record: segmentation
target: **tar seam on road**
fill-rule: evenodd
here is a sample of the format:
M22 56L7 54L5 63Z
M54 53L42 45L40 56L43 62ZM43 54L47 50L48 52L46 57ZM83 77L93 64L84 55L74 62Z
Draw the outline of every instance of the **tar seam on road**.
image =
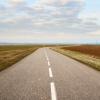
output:
M57 100L57 95L55 85L55 83L53 82L50 83L51 93L51 100ZM49 58L45 49L44 50L46 59L48 63L49 69L49 77L52 78L53 78L53 75L52 70L50 66L51 66L51 62L50 64Z

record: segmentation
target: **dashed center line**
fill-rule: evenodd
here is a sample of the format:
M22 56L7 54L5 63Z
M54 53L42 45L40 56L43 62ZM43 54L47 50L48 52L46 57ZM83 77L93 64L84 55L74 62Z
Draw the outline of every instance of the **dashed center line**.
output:
M57 96L56 92L55 83L53 82L50 83L51 93L51 100L57 100ZM46 50L44 50L46 59L47 61L47 63L49 67L49 77L52 78L53 78L53 75L52 70L50 66L51 66L51 62L50 64L49 58L47 54Z
M50 66L51 65L49 61L48 62L48 66Z
M48 62L49 60L46 50L44 50L46 59L47 59Z
M49 77L52 78L53 76L51 68L49 68Z
M48 63L48 67L49 66L51 65L47 54L46 50L44 50L46 59Z
M50 83L51 91L51 100L57 100L56 90L54 82L52 82Z
M46 58L47 58L47 61L49 61L48 55Z

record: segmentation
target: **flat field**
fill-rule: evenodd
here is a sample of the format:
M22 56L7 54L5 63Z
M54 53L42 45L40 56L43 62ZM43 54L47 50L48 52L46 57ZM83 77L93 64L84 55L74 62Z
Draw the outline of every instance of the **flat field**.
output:
M39 46L25 45L15 45L17 46L13 45L5 46L7 45L3 46L5 45L1 46L0 47L0 71L8 67L22 59L26 56L32 53L37 49L39 48Z
M78 46L74 46L66 47L62 47L62 49L68 50L75 51L87 54L92 55L95 57L100 57L100 45L82 45Z
M88 65L93 68L99 71L100 71L100 45L79 45L81 46L76 45L78 46L74 45L73 46L69 46L59 47L61 46L56 47L52 47L52 49L67 56L72 58L78 61Z

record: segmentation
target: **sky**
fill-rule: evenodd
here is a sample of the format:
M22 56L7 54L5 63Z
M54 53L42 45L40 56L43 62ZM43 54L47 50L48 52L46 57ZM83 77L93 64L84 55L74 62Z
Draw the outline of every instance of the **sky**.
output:
M0 43L100 43L100 0L0 0Z

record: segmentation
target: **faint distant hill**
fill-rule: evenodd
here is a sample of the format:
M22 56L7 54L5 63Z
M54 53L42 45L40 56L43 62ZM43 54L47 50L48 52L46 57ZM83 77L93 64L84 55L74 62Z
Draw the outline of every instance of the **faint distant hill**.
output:
M24 45L24 43L0 43L0 45Z

